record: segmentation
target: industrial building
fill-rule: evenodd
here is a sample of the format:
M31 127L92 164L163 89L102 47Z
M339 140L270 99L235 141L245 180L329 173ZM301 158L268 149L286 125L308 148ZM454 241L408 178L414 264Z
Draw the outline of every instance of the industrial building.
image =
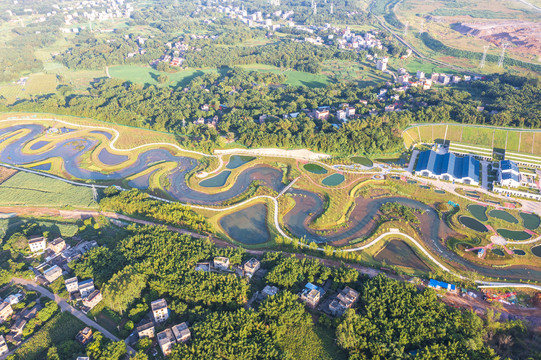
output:
M471 156L459 157L452 153L439 154L431 150L427 150L419 154L415 170L417 175L472 185L479 185L480 179L480 164L478 160Z

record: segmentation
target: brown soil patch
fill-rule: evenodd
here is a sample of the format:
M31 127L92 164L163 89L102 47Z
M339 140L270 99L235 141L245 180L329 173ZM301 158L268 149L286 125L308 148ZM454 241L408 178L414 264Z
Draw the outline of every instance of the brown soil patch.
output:
M2 183L18 172L17 170L1 166L0 167L0 184Z

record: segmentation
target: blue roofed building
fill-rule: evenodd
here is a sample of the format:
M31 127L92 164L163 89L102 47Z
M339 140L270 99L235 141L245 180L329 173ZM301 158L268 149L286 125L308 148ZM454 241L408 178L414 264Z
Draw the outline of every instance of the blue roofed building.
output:
M480 164L478 160L471 156L459 157L452 153L439 154L431 150L427 150L419 154L415 170L416 175L434 178L442 180L451 181L473 185L479 185L480 177Z
M430 279L428 286L429 287L439 290L442 289L449 291L454 292L456 291L456 287L454 284L450 284L445 282L432 279Z
M498 182L503 186L512 187L516 187L520 186L521 182L521 175L517 164L510 160L503 160L499 162L498 177Z

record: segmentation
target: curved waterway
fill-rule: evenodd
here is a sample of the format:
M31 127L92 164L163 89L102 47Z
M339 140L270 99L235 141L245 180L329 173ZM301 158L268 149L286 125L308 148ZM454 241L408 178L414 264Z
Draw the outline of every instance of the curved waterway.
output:
M186 182L186 174L195 168L198 160L183 156L176 156L167 150L158 148L146 150L120 170L109 172L92 171L81 167L81 157L88 152L94 150L100 143L99 135L106 135L102 132L94 132L98 137L80 135L74 130L71 138L59 140L55 147L41 153L25 154L20 151L28 142L44 134L44 126L33 125L18 125L0 129L0 137L9 133L0 143L3 147L0 151L0 161L12 165L27 165L56 157L63 159L65 171L69 177L83 180L112 181L132 177L131 186L143 188L148 185L149 174L135 177L157 163L166 162L174 162L178 166L168 175L170 185L165 191L174 199L187 203L206 205L218 205L243 193L255 180L277 191L284 189L281 170L263 165L255 165L241 172L228 190L214 194L209 194L191 189ZM291 189L296 205L284 217L284 225L294 236L318 242L343 242L368 236L373 229L374 220L381 205L390 202L396 202L424 211L418 216L420 220L419 228L424 245L437 255L459 265L463 270L474 271L487 276L505 278L509 280L527 280L541 281L541 271L532 270L526 267L515 266L500 270L481 266L467 261L447 248L440 239L445 238L453 233L439 217L433 208L415 200L398 197L371 199L357 198L355 208L351 214L347 228L323 236L315 233L309 226L310 222L323 211L323 200L311 191ZM266 218L266 206L254 206L249 208L256 220ZM264 233L255 231L249 237L252 241L265 239ZM23 129L29 129L29 134L15 138L10 133ZM222 224L226 226L239 222L237 218L224 218ZM260 221L253 220L253 226L261 227ZM248 242L237 234L238 240ZM242 231L255 230L248 227ZM109 158L108 152L101 155ZM122 159L116 157L114 162Z

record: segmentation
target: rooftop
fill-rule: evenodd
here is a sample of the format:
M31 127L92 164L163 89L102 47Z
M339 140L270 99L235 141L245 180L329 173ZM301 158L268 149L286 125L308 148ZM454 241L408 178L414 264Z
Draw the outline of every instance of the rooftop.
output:
M163 299L154 300L156 301L151 302L151 307L152 311L156 311L167 307L167 303L165 299L161 298Z
M31 237L28 241L29 244L37 243L42 242L46 240L45 237L41 236L39 237Z
M438 154L430 149L420 153L415 171L420 171L427 170L436 175L448 174L458 179L465 178L470 178L477 182L479 181L479 161L471 156L458 157L452 153L442 154Z

